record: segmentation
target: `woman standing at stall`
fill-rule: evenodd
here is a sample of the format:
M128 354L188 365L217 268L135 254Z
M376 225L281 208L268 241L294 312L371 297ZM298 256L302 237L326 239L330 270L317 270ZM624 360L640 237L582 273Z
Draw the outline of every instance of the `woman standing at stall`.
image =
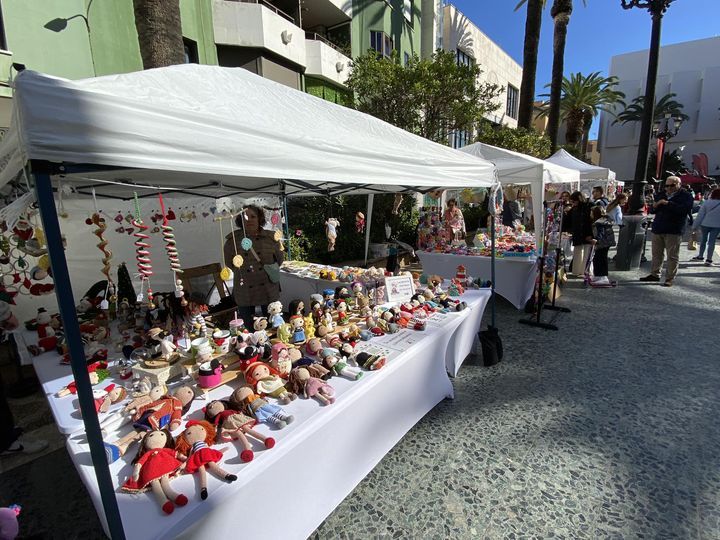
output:
M590 215L590 206L581 192L577 191L570 195L571 210L567 215L572 236L573 254L572 273L577 276L583 276L591 252L592 234L592 223Z
M264 211L256 205L247 205L235 219L237 231L226 236L224 251L225 264L234 271L234 280L233 295L238 307L238 314L244 321L247 328L253 329L253 317L258 306L262 309L263 316L267 316L267 307L269 303L279 300L280 295L279 274L279 265L284 261L284 253L281 248L281 243L275 239L274 231L262 229L266 222ZM237 255L242 256L242 264L238 267L234 265L237 245Z
M465 235L465 224L462 212L458 206L456 199L452 198L447 201L447 207L443 215L443 223L445 227L454 239L462 239Z

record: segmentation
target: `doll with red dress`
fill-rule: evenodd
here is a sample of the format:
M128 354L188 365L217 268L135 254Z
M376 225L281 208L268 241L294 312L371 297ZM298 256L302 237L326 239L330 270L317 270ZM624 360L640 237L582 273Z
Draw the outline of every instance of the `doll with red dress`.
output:
M171 514L176 506L185 506L188 501L187 497L172 490L170 486L170 479L176 476L183 467L184 456L175 450L175 442L170 432L166 429L148 431L142 439L137 455L132 461L133 473L121 487L122 491L133 493L152 491L165 514Z
M252 460L254 456L253 450L247 436L251 436L263 443L266 448L273 448L275 444L275 439L264 435L252 429L257 424L257 420L240 411L234 410L229 401L223 400L214 400L205 409L205 419L210 422L216 427L218 442L227 442L239 440L243 448L239 456L244 463Z
M222 469L218 464L222 459L227 447L216 449L211 447L216 437L216 431L212 424L204 420L189 420L186 425L186 429L177 438L175 447L177 451L186 456L185 471L190 474L199 473L201 487L200 496L203 501L208 498L207 483L207 469L217 477L231 483L237 480L237 476Z

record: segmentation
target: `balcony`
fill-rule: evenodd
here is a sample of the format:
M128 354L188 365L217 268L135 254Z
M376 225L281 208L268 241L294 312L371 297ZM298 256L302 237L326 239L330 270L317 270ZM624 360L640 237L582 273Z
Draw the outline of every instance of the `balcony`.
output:
M307 65L305 75L323 79L332 83L344 86L350 71L350 59L340 48L321 36L311 32L305 32Z
M306 43L303 30L295 24L294 18L265 0L215 0L213 4L213 23L216 44L243 47L265 49L304 68L306 64Z
M10 78L12 69L13 57L12 52L0 49L0 97L12 97L12 92L10 86Z

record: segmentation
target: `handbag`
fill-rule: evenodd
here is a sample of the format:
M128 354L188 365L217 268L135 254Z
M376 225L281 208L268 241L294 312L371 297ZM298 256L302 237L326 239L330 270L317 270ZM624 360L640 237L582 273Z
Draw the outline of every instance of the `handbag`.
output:
M263 268L272 283L279 283L280 279L280 267L278 263L274 262L275 263L267 264L263 265Z

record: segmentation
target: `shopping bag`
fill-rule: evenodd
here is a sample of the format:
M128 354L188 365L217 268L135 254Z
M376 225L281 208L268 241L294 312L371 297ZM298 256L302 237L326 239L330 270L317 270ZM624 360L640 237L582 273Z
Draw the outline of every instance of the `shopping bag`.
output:
M481 331L478 333L481 346L483 358L483 362L486 367L488 367L496 364L503 359L503 348L502 341L499 335L497 327L488 326L487 330Z

